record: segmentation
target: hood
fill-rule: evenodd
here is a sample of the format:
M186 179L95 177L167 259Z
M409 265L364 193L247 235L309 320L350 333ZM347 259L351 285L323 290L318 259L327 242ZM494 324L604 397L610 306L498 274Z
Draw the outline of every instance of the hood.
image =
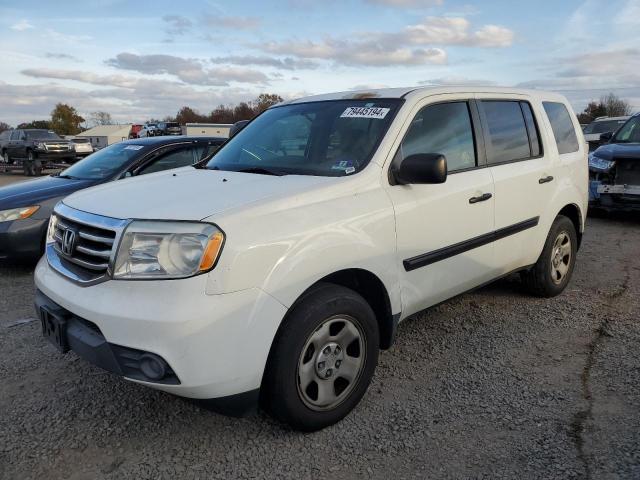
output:
M601 146L592 153L596 156L606 160L621 159L631 159L640 160L640 144L636 143L631 143L627 144L621 143L618 144L614 143L612 144L608 144Z
M51 144L67 144L71 143L71 141L64 139L39 138L29 138L30 141Z
M92 180L74 180L50 176L34 180L22 182L0 188L0 210L27 206L40 203L58 197L63 197L78 190L83 189L96 183Z
M76 193L65 199L64 203L73 208L105 216L124 219L128 218L170 220L200 220L233 208L241 207L277 195L291 195L303 192L313 187L330 183L336 178L326 177L293 175L275 176L246 173L200 169L186 167L105 184Z

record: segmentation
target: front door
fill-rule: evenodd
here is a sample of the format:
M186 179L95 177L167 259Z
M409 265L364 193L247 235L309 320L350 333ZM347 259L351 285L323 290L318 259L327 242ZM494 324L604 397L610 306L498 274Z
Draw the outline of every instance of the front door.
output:
M494 226L494 188L490 170L484 166L484 151L478 123L479 119L475 105L471 101L443 95L436 100L432 97L418 106L396 154L404 157L419 153L437 153L446 156L448 167L448 178L444 184L416 185L392 185L387 189L395 209L397 236L397 252L402 281L403 314L409 315L474 287L492 278L496 274L491 237Z

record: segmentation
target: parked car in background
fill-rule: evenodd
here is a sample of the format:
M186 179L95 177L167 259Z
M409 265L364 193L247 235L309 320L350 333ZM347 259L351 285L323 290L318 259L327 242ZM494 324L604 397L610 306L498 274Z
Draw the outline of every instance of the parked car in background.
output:
M588 194L587 150L576 118L567 100L558 94L505 88L437 87L335 93L281 103L264 111L224 145L202 168L177 170L71 194L54 209L47 238L46 253L35 270L36 304L45 335L62 353L71 349L90 362L133 381L178 395L207 400L210 406L242 412L260 402L274 416L300 430L317 430L339 421L355 407L366 392L376 367L379 350L391 347L400 321L426 308L512 272L520 272L527 291L548 298L560 294L570 281L584 228Z
M131 139L139 138L139 133L143 126L142 124L132 124L129 134L128 138Z
M173 122L159 122L157 125L156 135L182 135L182 129L179 123Z
M163 137L123 141L104 148L82 160L58 174L31 181L23 182L0 188L0 258L36 258L42 255L47 224L54 206L67 195L76 191L120 179L194 164L211 155L226 139L207 137Z
M250 121L251 120L241 120L239 121L234 123L229 130L229 138L233 137L234 136L242 130Z
M10 165L17 161L22 162L24 174L28 176L40 175L47 161L73 163L76 157L74 145L71 141L63 139L51 130L39 129L13 129L10 134L8 142L4 144L1 151L3 163Z
M640 210L640 113L630 118L615 134L607 133L602 134L603 145L589 155L590 185L590 206L608 210L620 210L625 211Z
M69 140L73 143L75 151L76 158L83 158L91 154L94 150L89 139L87 138L73 138Z
M150 124L145 124L138 132L138 138L145 138L150 137L157 136L158 132L157 124L153 123L148 123Z
M595 120L585 127L583 131L585 138L589 145L589 151L593 151L599 147L601 143L600 136L605 133L613 133L624 124L631 117L627 116L620 117L600 117L595 119Z

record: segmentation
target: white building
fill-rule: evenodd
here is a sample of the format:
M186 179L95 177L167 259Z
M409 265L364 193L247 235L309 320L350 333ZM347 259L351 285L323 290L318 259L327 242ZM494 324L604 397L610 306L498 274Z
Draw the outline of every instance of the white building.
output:
M183 132L185 135L200 136L228 137L230 128L232 127L232 124L197 123L186 123L183 128Z
M131 128L131 124L125 124L123 125L103 125L94 127L77 135L77 137L88 138L95 149L99 149L118 142L128 139L129 133Z

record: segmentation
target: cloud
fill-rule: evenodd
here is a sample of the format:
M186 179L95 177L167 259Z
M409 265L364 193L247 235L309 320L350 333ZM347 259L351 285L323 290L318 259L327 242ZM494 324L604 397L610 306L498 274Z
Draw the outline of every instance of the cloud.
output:
M25 21L24 19L19 21L19 22L15 24L10 26L11 29L17 31L23 31L35 28L33 25L26 20Z
M78 58L72 55L64 53L46 52L45 53L45 58L55 59L60 60L70 60L76 62L80 62L82 61Z
M443 4L443 0L364 0L367 2L365 3L382 5L396 7L427 7L438 6Z
M555 58L543 66L549 72L547 76L537 79L521 83L520 86L536 88L557 89L573 89L580 88L589 89L612 88L630 88L640 86L640 48L627 48L594 52L569 57Z
M183 35L190 30L193 25L191 21L187 18L183 16L177 15L164 15L162 18L163 21L167 23L166 32L170 35Z
M219 86L227 86L231 82L262 84L268 83L268 77L262 72L246 68L231 67L207 69L201 60L160 54L152 55L139 55L125 52L119 54L115 57L104 62L108 65L119 69L135 71L145 74L170 74L189 84Z
M431 86L442 86L446 85L467 86L485 86L496 85L496 82L482 79L470 78L462 76L448 76L446 77L442 77L425 80L418 82L420 85Z
M0 81L0 103L3 107L0 113L0 119L15 124L37 118L46 118L54 107L61 99L77 108L81 115L87 118L90 112L99 110L108 111L117 122L139 122L151 118L161 118L169 114L177 112L180 107L187 105L202 112L209 112L221 104L233 104L253 99L261 92L239 88L207 88L190 86L171 81L147 79L131 79L127 83L128 89L119 87L87 89L51 84L14 85ZM93 78L94 84L107 85L109 79L98 76Z
M403 48L396 48L374 40L370 41L356 41L332 39L327 39L321 42L303 41L295 41L283 43L272 42L264 44L263 48L269 52L277 54L288 54L296 57L329 60L342 64L349 65L383 66L388 65L408 65L443 64L447 62L447 56L445 51L438 48L419 49Z
M211 58L211 62L215 64L251 65L268 66L286 70L309 69L314 69L318 67L318 64L309 60L293 58L291 57L279 58L267 56L245 55L230 55L228 56Z
M470 21L461 17L428 17L421 23L410 25L398 32L363 32L352 34L344 38L328 37L321 41L292 39L288 41L270 42L253 46L270 53L281 55L290 55L298 58L332 60L338 63L348 65L366 65L371 66L443 64L447 63L447 55L442 46L460 46L490 48L501 48L510 46L513 42L514 34L510 29L495 25L485 25L476 30L472 30Z
M261 22L260 18L249 16L224 16L206 15L204 18L204 22L208 27L231 29L248 30L252 30L256 29L260 26Z

